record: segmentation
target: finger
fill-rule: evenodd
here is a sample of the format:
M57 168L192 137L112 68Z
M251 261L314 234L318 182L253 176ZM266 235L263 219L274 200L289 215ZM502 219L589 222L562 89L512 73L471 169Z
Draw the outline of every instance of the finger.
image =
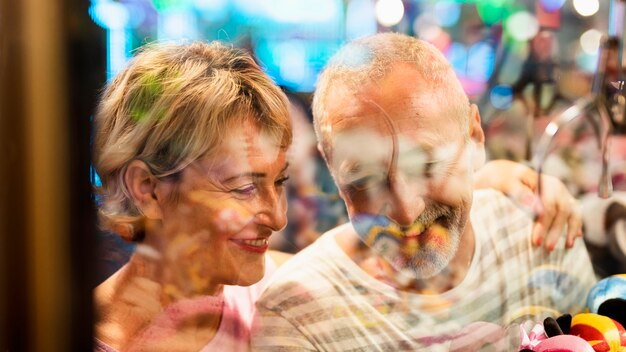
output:
M565 225L566 225L569 213L569 209L557 209L552 222L548 229L548 233L544 244L546 249L551 252L555 247L558 241L560 236L564 231Z
M536 225L536 230L537 232L533 234L536 239L534 243L538 246L542 244L542 243L547 246L548 235L557 214L557 206L555 202L545 195L543 201L537 200L534 206L534 210L536 215L535 221Z
M568 224L566 242L566 248L572 248L574 244L575 239L577 238L582 231L580 228L581 226L581 221L579 220L574 216L570 216L568 220Z
M530 187L523 183L512 182L512 183L508 185L508 189L506 195L514 202L530 213L534 213L533 216L537 215L536 214L534 209L536 204L539 199L535 193Z
M574 244L576 237L582 237L582 211L580 205L575 199L572 199L572 211L568 219L568 226L566 247L571 248Z
M542 243L542 239L544 231L544 226L542 222L541 222L539 218L537 218L534 223L531 235L531 242L533 246L537 247L541 246Z

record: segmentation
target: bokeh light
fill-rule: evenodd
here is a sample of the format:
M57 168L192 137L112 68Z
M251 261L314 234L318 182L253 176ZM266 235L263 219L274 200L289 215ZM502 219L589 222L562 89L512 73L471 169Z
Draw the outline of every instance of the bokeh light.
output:
M348 3L346 14L346 35L348 40L352 40L362 36L373 34L377 32L377 24L375 7L373 2L369 0L353 0Z
M450 45L447 55L448 60L461 80L466 79L476 82L483 83L487 81L493 72L495 60L495 53L493 48L485 42L479 42L468 47L459 42L455 42Z
M581 48L586 54L595 55L599 52L598 51L602 37L602 33L595 29L589 29L582 34L579 40Z
M227 17L228 13L228 0L194 0L194 4L205 20L212 21L219 21L223 20Z
M519 11L512 15L506 20L505 24L505 28L508 34L513 38L518 41L526 41L534 37L538 32L539 28L539 24L535 16L526 11Z
M278 43L276 48L275 55L279 62L278 66L282 80L291 85L297 85L309 76L306 53L306 44L301 40L294 39Z
M264 2L257 0L232 0L228 2L230 2L242 18L254 18L258 16L262 16L264 13Z
M573 4L574 8L579 15L586 17L593 15L599 10L599 0L573 0Z
M447 52L452 41L450 34L439 25L439 19L431 12L423 12L420 16L416 17L413 23L413 31L418 38L425 40L437 47L442 52Z
M491 104L497 109L506 110L510 108L512 104L513 98L513 92L511 86L507 85L495 85L491 90L489 95Z
M341 12L340 7L342 4L336 0L301 0L297 1L289 0L276 0L272 1L264 1L266 14L272 19L279 22L292 23L314 23L330 21L334 20Z
M399 23L402 19L404 15L404 6L401 0L378 0L375 7L376 13L377 18L379 23L384 26L389 27L393 26Z
M428 41L437 35L442 30L439 24L439 19L430 12L425 12L416 18L413 23L413 30L416 36L420 38Z
M453 61L456 70L466 87L475 86L474 92L489 95L492 91L483 89L493 72L495 49L505 37L509 54L507 61L514 69L527 55L527 50L522 50L538 31L540 24L529 3L525 6L516 0L348 0L91 0L90 13L96 23L108 30L107 39L110 76L128 60L134 48L146 41L187 39L220 40L251 48L279 84L300 91L312 92L318 73L335 50L345 42L392 28L396 31L410 33L434 45ZM567 0L535 0L541 11L563 12L560 17L596 12L599 5L598 0L574 1L574 6L566 6ZM579 38L573 32L569 40L580 52L575 58L585 69L596 65L593 58L598 46L598 31L591 31ZM303 52L283 51L277 43L287 42L286 48L300 47ZM506 75L514 70L500 70L500 77L508 84L514 79ZM475 22L472 33L466 33L469 22ZM278 58L278 52L293 57L283 60Z
M458 21L460 17L461 11L461 6L459 3L452 1L438 1L434 6L434 14L438 19L441 26L445 27L449 27L455 25Z
M191 10L174 8L161 12L161 20L158 25L158 35L160 39L168 40L189 39L196 39L198 36L198 29L196 17L193 14Z
M495 24L505 19L509 14L511 10L512 2L509 0L484 0L480 1L477 1L476 6L477 11L480 17L485 24L485 25L490 26Z
M598 59L598 55L596 54L594 55L585 53L583 50L576 55L576 62L578 66L582 71L586 73L591 74L595 73L597 69Z
M91 16L95 23L106 29L122 29L126 27L129 21L129 12L123 4L111 1L99 1L92 4L89 10Z
M553 12L558 10L562 7L565 2L565 0L540 0L540 4L546 12Z
M191 0L152 0L152 2L155 8L160 11L163 10L174 9L191 6L192 4Z

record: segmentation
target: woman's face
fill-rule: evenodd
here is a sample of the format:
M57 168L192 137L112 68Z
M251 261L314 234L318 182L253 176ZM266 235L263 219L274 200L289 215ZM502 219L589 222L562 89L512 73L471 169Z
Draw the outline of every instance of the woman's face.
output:
M286 198L284 184L288 177L284 150L275 139L264 133L249 119L244 124L233 124L226 131L219 146L211 156L198 160L185 169L179 182L171 187L175 191L169 199L161 201L163 234L167 240L166 261L172 263L171 267L177 268L168 281L175 282L187 292L204 292L209 291L221 284L234 285L251 285L263 278L265 253L268 248L268 239L274 231L280 231L286 224Z

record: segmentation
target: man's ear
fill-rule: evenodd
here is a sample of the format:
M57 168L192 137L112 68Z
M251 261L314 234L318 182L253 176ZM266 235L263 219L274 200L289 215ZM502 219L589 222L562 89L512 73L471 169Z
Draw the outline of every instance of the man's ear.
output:
M472 162L474 170L478 169L484 165L486 159L485 148L484 141L485 143L485 137L484 132L481 125L481 120L478 108L475 104L471 104L470 110L471 109L469 121L469 135L471 140L472 154Z
M157 180L148 167L143 161L137 160L133 160L127 167L124 177L124 181L129 192L134 202L137 207L147 219L162 219L162 214L156 193Z

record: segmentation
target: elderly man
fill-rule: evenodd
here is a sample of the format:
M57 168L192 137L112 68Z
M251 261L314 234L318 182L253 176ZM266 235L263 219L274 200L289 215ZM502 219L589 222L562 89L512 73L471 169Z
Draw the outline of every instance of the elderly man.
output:
M259 302L252 350L318 350L322 351L371 350L447 350L470 351L489 346L496 350L513 350L519 346L517 322L581 311L588 290L595 280L591 264L581 240L568 251L560 244L551 253L531 245L532 218L502 194L492 190L473 191L473 173L484 160L484 137L477 108L469 102L452 70L442 55L431 45L405 35L386 33L360 39L345 46L331 61L320 78L313 106L319 145L347 207L351 222L331 230L281 268Z

